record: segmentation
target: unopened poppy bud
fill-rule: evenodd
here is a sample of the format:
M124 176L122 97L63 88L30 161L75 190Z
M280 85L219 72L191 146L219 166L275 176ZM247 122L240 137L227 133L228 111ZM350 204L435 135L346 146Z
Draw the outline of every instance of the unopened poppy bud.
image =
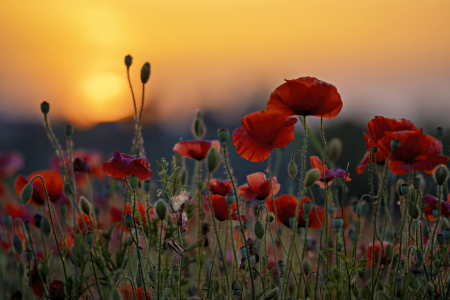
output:
M418 265L422 265L424 261L424 257L423 252L419 249L417 249L416 252L416 258L417 258L416 262Z
M232 205L235 201L235 197L232 195L227 195L226 198L226 202L230 205Z
M141 70L141 82L144 84L146 84L150 76L150 72L151 68L149 63L147 61L143 66Z
M151 184L151 181L149 180L145 180L144 183L143 188L144 186L144 190L147 194L150 190Z
M437 184L440 186L444 185L447 181L448 180L449 172L448 168L445 165L441 164L443 165L439 165L435 170L434 174L434 178Z
M440 126L436 128L436 134L439 140L440 139L441 139L444 133L444 129Z
M23 250L23 246L22 242L20 238L17 234L14 234L13 239L13 246L15 251L20 255L22 254Z
M418 207L413 207L409 212L410 216L414 219L418 219L420 217L420 213L418 209L416 208Z
M68 123L65 127L65 130L66 136L70 138L72 136L73 132L73 127L70 125Z
M49 103L48 103L44 101L43 103L42 101L40 108L41 108L41 112L45 115L47 115L50 109L50 107Z
M443 235L446 242L450 242L450 228L448 227L443 230Z
M440 246L441 246L443 245L445 241L444 242L444 238L443 234L438 234L437 236L437 240Z
M219 141L223 144L227 142L229 138L229 130L225 128L222 128L218 130L218 137Z
M175 280L179 280L180 276L180 271L178 266L173 266L172 269L172 274Z
M117 289L114 289L112 293L112 300L120 300L122 299L120 295L120 294Z
M335 279L339 280L341 278L342 274L341 269L339 268L335 265L332 269L332 274Z
M320 177L320 173L318 169L310 169L307 173L306 175L305 186L308 187L312 186L319 178Z
M306 274L304 275L309 275L310 271L311 271L312 265L311 261L307 258L305 258L302 265L304 273Z
M42 222L41 226L41 230L44 235L44 236L49 237L51 232L51 226L49 221L47 217L44 216Z
M417 177L412 180L414 189L419 190L421 185L421 178L419 177Z
M391 149L394 150L398 149L401 145L401 144L400 140L396 139L392 139L394 140L391 140Z
M5 226L5 227L9 228L10 224L11 226L12 221L12 217L9 215L5 215L2 217L2 221Z
M214 172L217 168L219 164L220 156L218 151L216 147L211 147L208 152L207 157L207 164L208 170L210 173Z
M435 288L433 283L432 282L428 282L426 286L426 290L428 295L431 296L435 295L434 294Z
M167 206L164 200L163 199L159 199L156 204L155 206L155 210L157 215L160 220L164 220L167 212Z
M259 220L258 219L255 223L254 228L254 232L255 236L259 239L263 239L263 238L265 234L265 229L261 221Z
M338 160L342 153L343 146L342 142L339 138L335 137L336 138L331 139L328 144L328 155L330 159L330 160L334 162Z
M132 228L133 224L133 218L131 214L126 214L124 218L125 224L129 230Z
M67 211L67 206L65 204L61 204L59 207L59 210L62 216L64 217L66 215Z
M125 58L125 64L127 68L128 70L129 68L132 64L132 57L129 55L128 54Z
M303 209L304 213L309 215L312 210L313 204L309 201L307 201L303 203Z
M273 214L271 213L269 213L266 217L266 222L270 223L273 222L275 218Z
M293 160L291 160L288 166L288 173L289 175L293 180L296 176L298 171L297 166Z
M206 127L201 116L200 112L197 112L197 117L194 121L192 125L192 133L195 138L201 140L205 136L206 132Z
M133 175L132 174L129 178L129 183L130 187L134 192L137 189L139 180L138 180L137 176Z
M93 244L94 237L92 232L88 231L87 232L85 235L85 240L88 246L92 246Z
M33 192L33 188L32 184L28 183L27 183L23 189L20 196L22 204L25 205L28 203L32 196Z
M34 216L34 223L37 228L40 228L41 227L42 219L43 219L43 215L40 213L36 213Z
M445 218L444 218L441 220L442 228L446 228L450 227L449 221Z
M333 220L333 225L335 229L341 229L343 226L344 222L342 218L340 217L335 217Z
M436 221L439 219L439 213L438 209L433 209L432 213L433 217Z
M24 225L26 230L29 231L31 230L31 224L29 220L25 220L27 221L24 221Z
M278 288L275 288L269 291L264 295L263 300L267 300L276 299L276 298L278 294Z
M25 254L25 256L28 262L30 262L32 260L33 254L32 250L30 249L26 249Z
M405 183L401 185L400 190L402 195L406 196L409 192L410 190L410 186L407 184Z
M89 216L91 213L91 205L87 199L85 197L81 196L80 199L80 203L81 209L85 214Z

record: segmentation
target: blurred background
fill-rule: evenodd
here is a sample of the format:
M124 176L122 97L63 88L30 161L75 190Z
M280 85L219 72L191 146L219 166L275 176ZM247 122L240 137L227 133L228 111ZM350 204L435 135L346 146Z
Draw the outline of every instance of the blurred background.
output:
M75 148L99 149L108 160L113 151L130 152L134 128L132 99L128 86L124 56L130 54L134 59L130 71L137 99L141 99L140 69L146 61L151 62L152 74L146 89L142 129L148 158L154 167L156 159L169 158L174 144L180 139L191 139L190 127L198 109L202 112L208 131L206 138L215 139L217 128L228 127L231 131L240 126L240 119L247 113L264 109L271 92L286 79L313 76L336 86L345 105L337 119L325 120L326 138L340 137L344 144L344 152L337 164L343 167L350 163L349 171L353 179L349 186L351 194L358 195L367 190L367 177L356 174L355 170L366 149L362 134L368 121L376 115L409 119L433 136L438 125L446 129L444 145L448 156L450 97L450 18L450 2L445 0L425 1L408 0L350 1L319 0L248 1L181 1L118 0L62 2L43 0L39 1L6 1L0 11L0 151L16 150L24 154L25 165L21 172L25 174L48 167L53 151L47 139L39 106L44 101L51 103L50 120L63 145L65 123L75 126ZM243 184L248 173L265 170L265 163L249 163L234 152L235 148L230 143L231 159L238 180ZM301 145L302 126L297 124L297 139L286 148L280 164L279 181L287 180L286 169L289 153ZM310 126L317 131L318 123L311 120Z

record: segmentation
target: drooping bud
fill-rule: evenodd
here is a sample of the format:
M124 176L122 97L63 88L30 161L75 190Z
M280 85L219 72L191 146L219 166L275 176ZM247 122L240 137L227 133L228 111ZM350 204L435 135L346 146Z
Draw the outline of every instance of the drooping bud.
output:
M33 188L32 184L28 183L27 183L23 189L20 196L22 204L25 205L28 203L32 196L33 192Z
M446 228L443 230L443 234L444 238L447 243L450 242L450 228L446 227L448 228Z
M31 224L29 220L25 220L27 221L24 221L24 225L26 230L29 231L31 230Z
M405 183L401 185L400 190L402 195L404 196L408 195L409 191L410 191L410 187L409 184Z
M146 84L150 76L150 72L151 68L149 63L147 61L143 66L141 70L141 82L144 84Z
M192 133L195 138L200 140L203 139L206 134L206 127L201 116L200 112L197 112L197 117L194 121L192 125Z
M130 187L134 192L137 189L139 181L137 176L133 175L132 174L129 178L129 183Z
M44 101L43 103L42 101L40 108L41 108L41 112L45 115L47 115L50 109L50 107L49 103L48 103Z
M129 55L128 54L125 58L125 64L127 68L128 70L132 64L132 60L133 60L131 56Z
M306 175L305 186L308 187L312 186L318 180L320 176L320 173L318 169L310 169L307 173Z
M331 139L328 144L328 155L330 159L330 160L334 162L338 160L342 153L343 146L342 142L339 138L335 137L336 138Z
M150 190L151 184L151 181L149 180L145 180L144 183L144 190L147 194Z
M226 202L230 205L232 205L235 201L235 197L232 195L227 195L226 198Z
M67 211L67 205L63 204L62 203L59 207L59 210L62 216L64 217L66 215Z
M49 237L51 232L51 226L49 221L47 217L44 216L42 222L41 226L41 230L44 235L44 236Z
M400 140L396 139L392 139L391 142L391 149L395 150L399 148L401 145L401 144Z
M302 265L304 273L306 274L304 275L309 275L310 271L311 271L312 265L311 261L306 257L304 260Z
M339 217L335 217L333 220L333 224L334 228L339 230L342 229L344 222L343 218Z
M10 224L11 226L12 221L12 217L9 215L7 214L2 217L2 221L5 226L5 227L9 228Z
M85 240L88 246L92 246L93 245L94 237L93 233L89 231L87 231L87 233L85 235Z
M272 213L269 213L266 217L266 222L270 223L274 221L275 217Z
M27 261L29 262L31 261L33 257L33 253L31 249L26 249L25 254Z
M91 206L88 200L83 196L81 196L80 199L80 205L83 212L84 213L89 216L91 211Z
M211 173L215 171L219 165L220 157L219 153L216 147L211 147L208 152L207 157L207 163L208 171Z
M229 130L225 128L222 128L218 130L218 137L219 141L223 144L227 142L229 138Z
M439 140L442 140L442 137L444 133L444 129L440 126L436 128L436 135Z
M295 179L296 176L298 171L297 166L293 160L291 160L288 166L288 172L289 176L293 179Z
M449 176L449 171L448 169L444 164L437 166L434 172L434 178L437 184L440 186L444 185L447 181Z
M261 221L259 220L258 219L255 223L254 228L254 232L255 236L259 239L263 239L263 238L265 234L265 229Z
M65 127L65 130L66 136L70 138L72 135L74 130L72 126L69 124L68 123Z
M22 254L23 250L23 246L22 242L20 238L17 234L14 234L13 239L13 246L15 251L20 255Z
M125 225L126 225L129 230L131 230L131 229L133 225L133 218L131 214L126 214L124 218Z
M159 199L156 204L155 207L156 214L160 220L164 220L167 212L167 206L164 200L163 199Z

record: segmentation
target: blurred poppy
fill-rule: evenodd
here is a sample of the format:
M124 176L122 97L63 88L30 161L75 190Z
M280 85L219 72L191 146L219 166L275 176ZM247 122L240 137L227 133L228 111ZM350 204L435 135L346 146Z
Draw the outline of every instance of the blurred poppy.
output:
M441 216L450 217L450 202L446 202L438 199L437 197L430 195L424 195L423 199L426 203L426 204L423 215L424 218L428 218L431 221L436 221L434 217L433 216L433 211L434 209L438 209L439 202L441 206Z
M224 221L229 220L229 206L227 202L225 197L220 195L211 195L211 202L213 209L215 218L220 221ZM239 220L238 215L236 209L236 202L234 202L231 207L232 215L232 220ZM248 221L247 220L242 214L240 219L244 222ZM205 196L205 200L208 201L208 196Z
M391 141L397 138L400 142L400 147L395 149L389 162L389 170L396 175L401 175L406 174L409 170L433 172L434 168L441 164L445 164L449 159L447 156L441 155L440 156L439 151L442 147L442 143L437 139L431 136L422 133L422 130L418 130L414 131L407 131L387 132L378 142L378 146L380 150L384 155L388 156L391 151Z
M29 218L29 213L26 207L22 205L13 203L7 203L5 207L5 213L11 216L13 218L11 219L20 218L24 220L25 220Z
M119 178L128 177L132 175L137 176L139 181L150 180L153 176L153 171L149 170L150 164L146 158L136 158L130 155L122 154L116 150L113 156L109 161L102 164L102 169L105 174L112 177Z
M347 170L337 169L328 169L327 165L322 164L321 159L317 156L311 156L310 159L311 167L319 170L320 174L319 180L316 182L321 188L325 188L325 179L328 187L329 186L330 186L334 178L342 178L346 180L347 182L351 181L350 176L351 175L345 171ZM323 171L325 171L325 176L323 172Z
M140 225L139 217L137 215L137 211L138 213L138 210L142 217L143 222L147 225L147 220L146 207L144 203L142 202L136 202L137 208L136 213L135 220L138 225ZM111 222L114 223L119 222L119 224L123 221L124 213L123 215L123 210L117 207L112 207L110 211L111 213ZM125 215L128 214L132 215L133 213L132 208L130 203L126 203ZM150 218L153 219L154 213L154 208L152 207L149 211ZM124 230L128 230L126 226Z
M174 152L184 157L193 159L198 160L202 160L206 158L208 152L211 147L216 147L219 152L220 150L220 142L217 140L186 140L188 141L183 141L176 143L173 149Z
M375 118L370 121L367 126L369 140L365 142L367 143L368 147L377 147L380 139L384 137L387 132L403 131L407 130L414 131L418 130L416 126L410 121L406 119L387 118L380 116L375 116Z
M361 161L358 165L357 168L357 173L361 175L364 171L367 165L369 165L370 157L369 148L370 150L369 141L369 136L365 133L363 133L364 138L366 143L367 150ZM372 162L374 162L374 157L376 156L377 164L384 164L387 158L384 153L383 153L379 151L375 154L374 152L373 155Z
M292 117L275 117L264 110L249 114L242 118L241 123L243 127L236 129L232 135L234 144L237 149L236 151L244 158L253 162L261 162L268 158L272 150L276 148L281 148L287 146L294 138L294 128L298 118Z
M24 160L23 156L19 153L14 151L12 151L7 153L3 152L0 152L0 177L8 177L12 175L18 171L18 170L23 168L24 164Z
M341 110L343 105L341 98L335 86L313 77L303 77L293 80L285 80L286 82L275 89L271 96L266 108L269 113L276 116L290 116L297 115L306 116L310 115L325 118L333 118L337 116Z
M45 292L44 286L43 283L40 278L37 267L36 262L32 265L31 271L29 277L29 281L32 291L32 293L36 296L43 297Z
M381 264L387 264L390 262L391 258L388 247L391 244L388 242L383 242L383 244L381 248L381 243L377 240L375 243L375 250L374 257L375 263L373 264L377 265L378 261L381 259ZM372 255L374 250L373 249L373 243L370 243L368 247L366 258L368 259L367 264L368 266L372 266ZM380 249L381 251L381 258L378 256L380 256Z
M277 213L277 221L282 224L290 228L291 228L290 224L289 219L295 216L295 212L297 207L298 199L297 197L285 194L279 197L275 198L275 202ZM325 214L324 209L314 204L312 209L309 215L309 228L320 228ZM298 218L298 227L306 227L306 222L303 218L304 211L303 208L303 203L307 202L311 202L311 199L305 196L300 203L300 208ZM273 201L270 199L265 203L269 211L275 215L275 210L273 205Z
M83 219L80 218L77 213L78 224L77 233L80 229L84 236L86 233L86 229L84 225L85 222L88 231L92 232L93 224L91 223L92 219L92 216L91 218L87 215L85 213L81 212L82 216ZM84 219L84 224L83 222Z
M232 184L230 179L226 180L215 179L211 179L210 182L209 187L212 194L218 195L225 196L230 193L231 193L232 189Z
M64 284L62 281L58 280L54 280L50 282L50 284L49 293L51 297L51 299L58 300L64 300L65 298L64 288Z
M85 167L87 172L95 176L98 180L102 180L104 177L101 167L103 156L101 152L94 150L90 150L78 149L73 152L73 163L75 175L76 183L80 185L84 185L86 183L85 178L84 171ZM59 156L53 156L50 161L50 168L55 171L60 172L61 164L61 160ZM65 165L69 175L72 175L69 171L71 166L70 163L70 156L66 154L64 157Z
M26 177L21 175L17 175L15 182L15 187L16 193L20 196L22 191L26 184L30 182L30 179L34 178L35 176L40 175L44 180L49 198L51 202L56 202L62 198L66 198L63 189L63 181L60 173L50 170L45 170L41 171L35 172ZM46 198L42 182L39 178L38 178L33 181L33 191L31 199L31 203L38 205L42 205L46 202Z
M271 181L269 180L266 180L266 175L261 172L257 172L247 176L247 182L248 186L244 185L238 187L238 194L246 201L251 201L254 199L263 200L272 195L271 190L271 183L272 182L273 195L276 195L280 189L280 184L277 183L276 177L272 177Z
M91 173L92 171L92 169L89 163L82 159L78 157L76 157L73 162L74 172L79 172L83 173L86 172Z
M124 300L131 300L135 299L133 295L133 291L131 286L127 285L126 286L122 285L121 284L120 291L120 292ZM147 298L145 298L143 292L143 288L136 288L136 298L139 299L150 299L150 295L148 287L146 290Z

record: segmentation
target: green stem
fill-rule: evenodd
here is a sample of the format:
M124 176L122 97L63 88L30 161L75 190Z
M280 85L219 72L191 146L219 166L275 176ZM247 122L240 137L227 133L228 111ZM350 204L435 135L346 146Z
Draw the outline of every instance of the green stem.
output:
M140 128L141 120L144 104L145 88L145 84L143 84L142 87L142 101L140 110L139 117L137 120L136 131L134 143L133 148L132 155L135 156L136 149L138 141L138 137L140 136ZM134 97L133 98L134 100ZM135 105L135 102L134 103Z
M91 262L95 278L98 292L100 296L100 298L101 300L103 299L100 287L94 265L93 258L92 250L90 247L90 250Z

